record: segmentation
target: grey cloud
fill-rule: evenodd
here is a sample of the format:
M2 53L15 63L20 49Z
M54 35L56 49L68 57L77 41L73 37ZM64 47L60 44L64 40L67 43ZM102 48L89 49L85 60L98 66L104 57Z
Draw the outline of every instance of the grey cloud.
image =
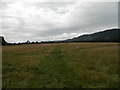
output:
M3 30L3 34L9 42L15 42L24 41L28 40L28 39L32 41L35 40L39 41L44 40L57 39L57 36L59 36L63 34L63 33L67 33L68 36L70 36L69 33L79 33L77 34L84 33L89 33L94 32L105 29L117 27L118 14L117 10L118 8L117 3L113 2L108 3L110 2L88 3L84 5L84 2L83 5L78 3L59 3L61 2L54 3L50 2L46 3L39 3L41 2L31 5L30 3L30 7L28 4L28 9L24 8L27 10L25 12L23 6L18 7L21 9L21 13L23 13L23 15L16 14L17 9L15 11L15 8L11 8L14 12L13 14L11 13L6 13L6 16L0 17L1 18L14 18L18 23L15 22L11 20L11 23L7 21L4 21ZM60 8L61 6L61 8L60 12L64 12L65 13L59 14L61 13L57 13L57 9ZM5 8L5 11L10 9L7 6L3 4ZM53 11L49 10L44 10L44 8L48 8L53 9ZM24 14L27 14L28 17L25 17ZM29 7L32 10L30 11L29 12ZM15 14L18 16L13 15Z

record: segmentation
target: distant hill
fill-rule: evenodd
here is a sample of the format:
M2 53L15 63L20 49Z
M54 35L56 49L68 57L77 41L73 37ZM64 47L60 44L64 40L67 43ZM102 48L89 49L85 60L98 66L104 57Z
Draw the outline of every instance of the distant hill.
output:
M7 43L4 38L5 37L0 36L0 45L6 45Z
M119 37L120 33L120 29L108 29L110 30L106 30L104 31L98 32L91 34L87 34L77 37L76 37L72 39L65 40L65 42L83 42L81 41L86 42L88 41L89 43L89 41L94 42L116 42L120 41L120 35Z
M47 41L35 42L31 42L27 43L29 42L14 43L7 43L4 38L5 37L0 36L0 45L12 45L27 44L33 44L48 43L62 43L77 42L120 42L120 29L108 29L110 30L106 30L98 32L91 34L87 34L77 37L71 39L56 41Z

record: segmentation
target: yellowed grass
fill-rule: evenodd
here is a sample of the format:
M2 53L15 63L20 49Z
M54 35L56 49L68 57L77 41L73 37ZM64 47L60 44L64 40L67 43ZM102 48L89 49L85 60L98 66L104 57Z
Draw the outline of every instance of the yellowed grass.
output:
M41 44L27 45L3 46L3 87L32 87L50 87L54 88L59 87L61 88L66 87L78 87L93 88L118 87L117 83L118 81L118 44L116 43L63 43L59 44Z

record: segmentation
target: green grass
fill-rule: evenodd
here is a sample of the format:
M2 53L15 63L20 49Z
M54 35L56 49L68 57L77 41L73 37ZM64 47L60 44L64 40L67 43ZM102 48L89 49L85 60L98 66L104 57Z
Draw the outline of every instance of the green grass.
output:
M28 45L8 46L3 46L3 73L2 71L3 77L3 88L115 88L119 87L118 84L118 47L117 43L70 43L66 44L65 43L61 44L44 44Z

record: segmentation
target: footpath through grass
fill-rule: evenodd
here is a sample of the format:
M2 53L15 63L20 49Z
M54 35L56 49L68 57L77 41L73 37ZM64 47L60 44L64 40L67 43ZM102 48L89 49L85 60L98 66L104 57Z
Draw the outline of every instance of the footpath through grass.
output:
M65 58L65 53L61 50L61 46L59 45L58 47L57 45L49 55L45 57L45 60L43 61L38 69L38 71L37 71L35 76L31 81L30 85L27 87L31 87L35 88L39 87L44 88L69 88L67 87L72 88L81 88L82 86L80 82L79 77L76 76L71 67L68 67L67 65L64 56Z

